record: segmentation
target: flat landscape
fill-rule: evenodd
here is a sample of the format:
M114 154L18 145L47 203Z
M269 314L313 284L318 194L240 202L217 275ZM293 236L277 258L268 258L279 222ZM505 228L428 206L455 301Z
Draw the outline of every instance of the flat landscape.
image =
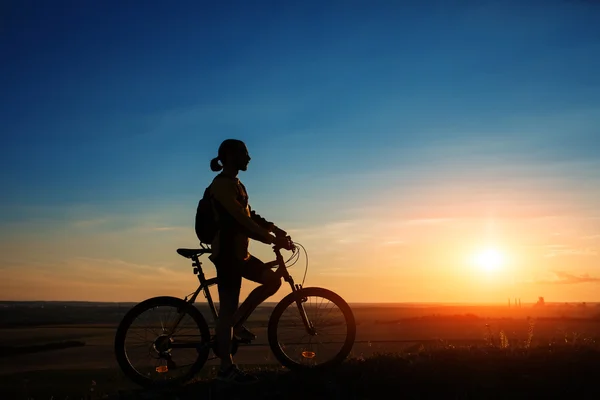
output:
M520 307L504 305L378 304L351 304L357 322L357 338L347 364L380 360L385 355L408 361L412 357L455 351L457 356L465 349L493 349L503 352L534 351L538 349L586 349L595 354L590 360L597 363L600 338L600 307L596 304L547 304L543 306L524 304ZM113 344L117 325L133 304L121 303L0 302L0 336L4 350L0 367L0 381L4 398L76 398L79 394L99 397L131 392L135 393L138 387L127 379L118 368L114 357ZM246 324L259 338L250 346L241 347L236 357L236 363L256 371L278 371L283 370L271 353L266 341L266 327L273 305L267 304L258 309ZM199 380L211 380L218 360L210 360L198 375ZM206 306L202 304L197 306L205 316L209 316Z

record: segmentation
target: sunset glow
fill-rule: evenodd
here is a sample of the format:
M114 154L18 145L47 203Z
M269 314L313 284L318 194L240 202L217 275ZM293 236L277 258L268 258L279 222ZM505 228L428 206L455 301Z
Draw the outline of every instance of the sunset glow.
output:
M189 261L176 253L176 249L199 246L194 230L195 207L215 175L209 166L224 138L244 140L252 160L239 177L247 189L252 210L289 232L307 251L289 271L299 284L309 263L304 286L328 287L350 302L503 302L510 296L533 302L543 295L549 302L600 301L600 165L598 131L600 124L600 25L589 1L556 1L538 5L516 1L434 3L388 1L359 6L353 2L282 2L277 7L245 1L234 7L195 1L184 7L121 5L114 10L103 2L73 2L64 7L48 2L12 2L1 25L6 47L2 64L0 184L0 300L140 301L151 296L186 296L199 285ZM272 247L251 240L250 253L265 261L274 259ZM202 266L207 277L215 276L215 266L204 256ZM269 300L276 301L289 292L287 283ZM241 299L257 285L243 281Z
M479 268L487 272L492 272L502 267L504 261L504 257L500 252L493 248L489 248L478 253L475 257L475 262Z

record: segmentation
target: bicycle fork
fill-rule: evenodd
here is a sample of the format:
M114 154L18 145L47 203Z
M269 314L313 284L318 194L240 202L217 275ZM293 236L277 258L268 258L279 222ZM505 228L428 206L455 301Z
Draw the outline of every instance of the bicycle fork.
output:
M292 293L299 292L302 288L302 284L295 284L293 279L284 266L285 263L279 251L275 251L276 259L279 264L282 271L282 276L284 280L290 284L291 289ZM298 309L300 313L301 319L303 323L308 334L312 336L317 335L313 325L309 320L303 305L307 300L306 296L301 298L295 301Z
M308 301L307 297L301 297L295 300L297 308L298 308L300 315L302 321L308 334L312 336L316 336L316 332L314 326L311 321L309 321L306 311L304 307L304 303ZM302 284L294 284L293 279L290 275L288 279L285 280L289 282L293 292L299 292L302 288Z

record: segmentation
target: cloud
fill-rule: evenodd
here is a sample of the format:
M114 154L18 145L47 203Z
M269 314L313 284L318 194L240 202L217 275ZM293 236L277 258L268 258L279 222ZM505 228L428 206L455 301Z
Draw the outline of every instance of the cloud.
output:
M437 224L451 221L454 219L450 218L420 218L418 219L411 219L406 221L405 220L406 224L413 225L424 225Z
M402 240L389 240L381 243L382 246L401 246L406 244L406 242Z
M322 276L341 277L358 277L369 276L369 273L364 271L345 268L331 267L332 268L321 269L317 274Z
M553 278L544 280L540 280L536 283L545 284L570 284L589 283L600 282L600 277L593 277L588 274L583 274L578 276L562 271L553 271Z
M580 237L583 239L591 240L596 239L600 239L600 234L594 234L596 235L590 235Z
M301 229L289 230L290 234L301 236L305 240L309 239L322 240L327 239L332 240L338 243L353 243L371 239L382 240L389 244L400 244L404 242L396 237L383 238L386 236L386 231L402 229L407 226L420 225L431 225L444 223L455 220L452 218L416 218L408 219L384 217L378 218L345 219L306 227Z
M180 229L182 229L182 227L174 226L163 226L159 227L153 227L149 228L149 230L155 232L172 231Z
M549 250L544 256L547 257L553 257L574 255L583 256L589 256L598 255L597 251L589 248L572 248L565 245L556 244L554 245L549 245L543 246Z
M188 289L193 290L197 284L191 270L176 268L166 263L140 264L117 259L105 259L85 257L71 257L58 262L39 263L23 266L18 263L6 265L2 272L6 278L0 284L3 299L31 299L30 297L60 300L96 300L109 299L117 301L134 301L160 294L182 296Z
M317 241L330 240L340 243L354 243L365 239L369 237L368 229L372 227L375 221L358 219L352 220L342 220L308 227L300 229L289 230L289 233L297 237L302 237L303 241L313 240Z
M106 218L95 218L93 219L92 219L75 220L71 222L71 225L78 228L85 228L89 227L98 226L104 224L108 221Z

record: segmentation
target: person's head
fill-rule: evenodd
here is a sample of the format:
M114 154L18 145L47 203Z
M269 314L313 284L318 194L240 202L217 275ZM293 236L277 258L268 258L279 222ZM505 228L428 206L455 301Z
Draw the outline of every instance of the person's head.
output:
M218 151L218 156L212 159L210 165L212 171L219 171L224 168L239 171L239 170L246 171L250 158L246 145L241 140L233 139L226 139L220 144Z

